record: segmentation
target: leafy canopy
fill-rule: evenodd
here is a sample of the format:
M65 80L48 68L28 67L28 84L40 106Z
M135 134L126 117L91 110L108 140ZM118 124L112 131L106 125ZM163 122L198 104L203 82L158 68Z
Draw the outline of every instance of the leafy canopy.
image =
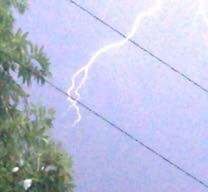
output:
M49 68L49 60L45 55L42 49L28 40L27 33L23 33L21 29L14 30L14 24L15 20L13 14L15 9L22 15L27 7L27 0L0 0L0 191L9 192L21 192L23 191L40 192L44 191L49 192L58 192L73 191L73 186L71 174L71 161L69 157L52 142L46 134L47 130L52 127L53 112L42 107L32 106L27 103L28 94L23 90L23 85L30 85L33 80L40 84L45 84L44 78L50 75Z

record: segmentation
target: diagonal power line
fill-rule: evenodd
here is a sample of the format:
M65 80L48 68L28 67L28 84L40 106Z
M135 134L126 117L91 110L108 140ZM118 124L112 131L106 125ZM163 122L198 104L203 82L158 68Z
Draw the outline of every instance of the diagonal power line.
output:
M42 76L45 80L46 83L48 84L56 90L61 93L68 98L69 97L73 100L77 102L80 106L94 115L105 122L111 127L115 129L125 136L131 140L135 141L138 144L144 148L170 165L190 178L203 186L207 189L208 189L208 184L204 182L197 177L192 174L181 167L161 154L157 151L147 145L138 139L133 135L126 131L121 127L104 116L100 113L96 111L84 103L79 100L76 99L70 95L62 89L57 86L50 81L46 79Z
M101 23L105 26L113 31L123 38L127 39L132 44L137 48L141 50L158 61L160 63L164 65L170 70L174 72L190 83L198 88L202 91L207 93L208 95L208 89L205 88L201 85L189 77L189 76L182 72L177 69L171 65L167 62L162 59L158 56L157 56L152 52L149 50L145 48L137 42L131 39L126 38L128 37L126 35L108 23L99 17L95 15L95 14L91 12L86 8L76 2L72 0L66 0L68 1L87 14L96 20Z

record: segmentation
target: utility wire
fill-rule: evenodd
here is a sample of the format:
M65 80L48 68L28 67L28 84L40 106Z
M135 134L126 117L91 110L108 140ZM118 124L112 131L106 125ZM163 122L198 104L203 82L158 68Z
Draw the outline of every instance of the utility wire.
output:
M75 101L77 102L77 104L97 117L102 120L125 136L131 140L135 141L138 144L155 155L156 156L163 160L168 164L172 166L179 171L183 173L187 176L203 186L207 189L208 189L208 185L204 182L195 176L178 165L161 154L157 151L147 145L138 139L133 135L126 131L121 127L104 116L100 113L94 110L90 107L84 103L79 100L75 98L59 87L57 86L46 78L43 74L41 74L33 69L25 65L21 65L21 67L23 67L30 71L36 76L38 76L42 78L46 83L52 87L58 92L59 92L68 98L70 98ZM15 63L19 65L21 64L17 63Z
M202 91L207 93L208 95L208 89L205 88L201 85L189 77L184 73L180 71L165 61L159 57L157 56L149 50L145 48L137 42L131 39L127 38L127 36L123 33L97 16L93 13L91 12L86 8L76 2L72 0L66 0L68 1L87 14L110 29L116 33L123 38L128 39L128 41L139 49L146 53L150 56L157 60L160 63L166 66L167 68L176 73L180 76L187 81L188 81L192 84L198 88Z
M105 117L100 113L94 110L90 107L84 103L79 100L76 99L70 95L62 89L57 86L48 80L43 77L45 80L45 82L51 86L56 90L66 96L77 102L77 104L91 113L108 124L109 125L124 135L131 140L135 141L135 142L149 151L158 157L166 162L170 165L171 165L179 171L183 173L187 176L194 180L198 183L202 185L206 188L208 189L208 185L204 182L184 169L178 165L161 154L138 139L134 136L126 131L121 127L116 124L107 118Z

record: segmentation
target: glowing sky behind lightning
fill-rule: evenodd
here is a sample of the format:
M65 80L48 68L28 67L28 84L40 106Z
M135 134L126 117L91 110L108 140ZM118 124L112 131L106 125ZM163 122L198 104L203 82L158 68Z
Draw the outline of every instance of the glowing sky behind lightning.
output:
M139 51L129 43L119 49L114 48L98 57L90 69L86 85L80 90L82 102L90 106L141 140L195 175L208 183L207 173L208 161L208 145L207 141L208 135L207 128L208 120L207 116L208 108L207 96L161 65L145 54ZM97 191L106 192L128 191L135 192L141 191L156 192L170 191L179 192L205 192L205 190L185 176L179 173L162 161L119 134L104 123L85 110L81 111L83 117L78 129L71 127L74 117L74 110L67 111L69 103L65 97L49 86L40 87L34 84L27 90L31 95L31 99L33 103L43 104L56 110L56 117L52 134L56 141L60 142L73 158L74 179L76 186L75 192ZM112 42L117 42L119 36L77 8L63 0L58 0L45 1L33 0L27 13L18 19L20 25L24 31L28 31L30 39L39 45L43 45L51 61L51 71L54 76L50 80L59 87L66 90L70 85L70 79L74 73L85 64L96 50ZM206 87L208 87L207 45L203 38L208 30L205 20L207 15L206 0L201 8L201 14L197 13L199 0L163 0L162 10L155 16L144 19L133 39L165 60L175 67ZM79 3L127 35L130 30L137 14L153 6L154 0L87 0L75 0ZM82 73L76 80L76 88L82 78Z
M74 74L71 79L71 85L68 90L67 93L77 100L79 100L80 96L80 92L79 94L80 89L84 86L87 80L89 74L89 70L90 70L93 64L95 64L97 59L102 55L112 50L118 49L125 45L137 32L143 20L147 17L153 17L161 8L161 0L156 0L154 6L153 6L148 9L143 11L137 15L132 27L130 31L127 35L127 38L107 45L101 48L93 54L89 61ZM75 125L80 122L81 118L80 110L78 105L77 104L76 100L71 99L73 98L68 98L69 101L76 111L77 119L75 120L73 125Z

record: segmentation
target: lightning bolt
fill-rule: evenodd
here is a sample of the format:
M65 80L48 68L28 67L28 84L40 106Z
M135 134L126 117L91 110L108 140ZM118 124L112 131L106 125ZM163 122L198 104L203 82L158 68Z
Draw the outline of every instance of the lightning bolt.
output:
M142 12L137 15L132 27L130 31L127 35L125 39L109 44L101 48L97 51L94 54L84 66L83 66L74 73L71 79L71 85L68 89L67 93L73 97L75 99L73 99L69 97L68 99L71 106L75 109L77 117L73 124L74 125L75 125L80 122L81 118L81 115L79 107L77 104L77 100L81 99L80 98L80 92L79 94L80 89L84 86L87 80L89 73L90 70L92 66L100 56L114 49L118 49L124 46L136 33L137 32L140 25L145 18L154 16L160 9L161 7L161 0L156 0L155 5L150 8L147 10Z
M194 25L198 24L198 20L199 22L198 18L199 19L203 21L206 25L207 28L208 26L208 11L207 13L208 8L208 4L206 0L198 0L197 3L197 9L195 14L193 20ZM208 43L208 33L207 31L202 33L203 43L205 43L206 47Z
M206 10L208 6L207 7L208 4L204 1L206 0L199 0L198 6L197 15L201 16L207 25L208 27L208 17L206 11Z

